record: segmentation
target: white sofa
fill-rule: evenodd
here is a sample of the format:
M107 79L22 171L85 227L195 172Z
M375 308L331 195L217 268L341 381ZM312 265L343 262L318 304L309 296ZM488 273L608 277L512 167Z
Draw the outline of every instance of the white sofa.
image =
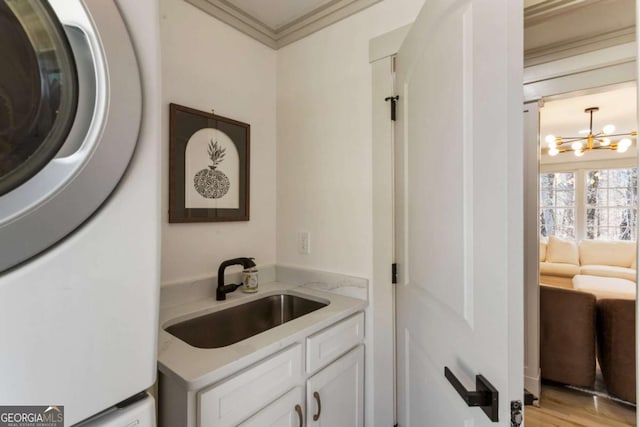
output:
M539 253L540 263L540 283L572 288L572 278L576 275L584 275L620 278L636 282L636 242L624 241L613 241L581 240L578 245L573 241L561 239L551 235L547 242L541 241Z

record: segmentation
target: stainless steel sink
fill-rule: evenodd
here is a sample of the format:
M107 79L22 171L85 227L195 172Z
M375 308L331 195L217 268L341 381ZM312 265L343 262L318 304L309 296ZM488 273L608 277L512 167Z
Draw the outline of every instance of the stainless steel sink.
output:
M218 348L230 345L250 337L324 307L329 304L289 294L280 294L267 297L188 320L166 327L166 331L183 341L195 347L202 348Z

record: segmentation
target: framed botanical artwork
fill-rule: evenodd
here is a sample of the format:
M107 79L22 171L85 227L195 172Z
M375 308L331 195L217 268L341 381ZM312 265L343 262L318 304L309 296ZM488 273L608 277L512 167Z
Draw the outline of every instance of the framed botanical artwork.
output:
M233 221L249 221L250 125L245 123L175 104L170 104L169 205L169 223Z

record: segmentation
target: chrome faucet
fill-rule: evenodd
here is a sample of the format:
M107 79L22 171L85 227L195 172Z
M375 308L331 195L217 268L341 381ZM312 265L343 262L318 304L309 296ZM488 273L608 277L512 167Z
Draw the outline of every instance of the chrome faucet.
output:
M235 291L238 287L242 286L242 283L238 284L232 284L224 285L224 273L226 268L233 265L242 265L244 269L257 266L256 265L253 258L241 258L237 258L224 261L220 264L218 271L218 283L216 291L216 300L221 301L226 300L226 294Z

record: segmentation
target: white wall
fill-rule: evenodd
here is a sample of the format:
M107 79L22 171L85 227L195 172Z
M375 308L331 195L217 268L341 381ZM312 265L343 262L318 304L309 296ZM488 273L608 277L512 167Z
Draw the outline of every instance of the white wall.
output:
M277 124L278 140L277 173L277 263L330 271L368 278L371 286L389 286L389 283L373 283L373 236L372 177L372 68L369 62L369 40L414 21L425 0L386 0L370 8L280 50L278 54ZM393 401L374 401L375 389L380 387L391 389L393 383L375 383L372 350L372 330L374 310L371 306L367 309L366 326L367 332L365 414L365 425L392 425ZM298 254L296 242L298 231L309 231L311 236L311 255ZM392 370L393 366L375 366L376 370Z
M162 231L162 280L163 284L216 275L218 265L223 260L239 256L254 256L258 265L275 264L276 184L275 168L276 156L276 52L200 11L182 0L162 0L160 4L163 76L162 174L163 202ZM168 224L168 123L170 102L210 112L213 108L217 114L251 124L250 222Z
M372 84L369 60L369 40L413 21L425 0L387 0L280 50L278 56L278 79L277 102L278 117L277 198L277 246L279 263L322 269L369 278L372 270L372 177L371 141L372 137ZM296 238L298 231L311 232L311 255L302 255L297 253Z

